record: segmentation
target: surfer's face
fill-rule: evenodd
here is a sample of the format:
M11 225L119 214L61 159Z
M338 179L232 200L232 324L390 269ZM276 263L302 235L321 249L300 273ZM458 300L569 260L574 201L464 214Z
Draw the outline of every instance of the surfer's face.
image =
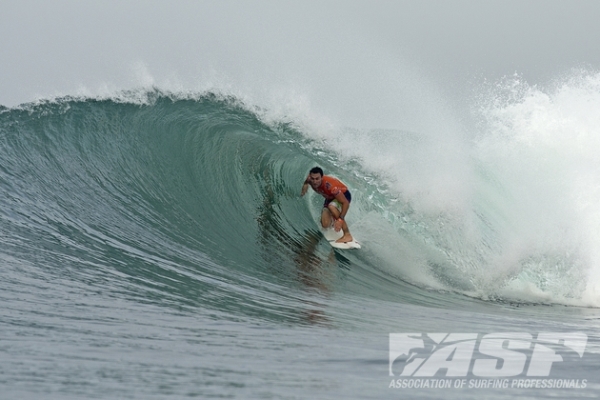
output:
M314 189L318 188L321 184L322 180L322 176L318 173L311 173L309 176L310 180L309 180L311 185Z

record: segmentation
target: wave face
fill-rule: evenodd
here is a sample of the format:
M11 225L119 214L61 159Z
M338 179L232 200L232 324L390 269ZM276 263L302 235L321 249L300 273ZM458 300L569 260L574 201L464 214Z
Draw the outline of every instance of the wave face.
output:
M435 158L451 166L446 171L469 170L466 190L430 173L436 167L426 161L436 139L408 132L385 130L355 131L346 128L340 138L304 134L297 123L266 119L263 109L249 107L235 98L208 93L194 98L148 91L141 103L114 99L65 98L0 111L1 157L0 181L3 188L1 253L6 265L75 280L142 299L277 320L302 318L294 311L297 301L289 286L378 297L408 303L447 307L450 299L464 305L478 300L582 304L589 266L572 243L573 236L551 236L546 243L530 243L537 231L519 221L534 223L544 215L526 216L529 205L515 192L540 176L517 178L519 171L504 167L507 163L528 169L517 160L537 163L541 158L522 158L522 148L513 154L515 139L503 134L481 136L468 151L467 162L456 155ZM317 224L321 201L316 195L299 198L300 186L308 169L316 164L345 181L353 190L353 206L349 216L350 227L364 245L360 252L334 252L320 237ZM508 109L500 117L502 105L486 103L487 126L500 121L506 125ZM536 224L551 235L563 219L550 218L550 224ZM553 206L542 201L552 192L545 186L536 207ZM506 151L491 155L494 148ZM524 112L513 111L512 119Z
M285 124L270 126L236 100L207 94L194 99L176 99L150 91L142 104L114 100L64 99L3 111L0 115L3 201L1 214L4 228L1 242L3 263L14 268L15 280L25 279L19 271L73 279L80 283L149 301L194 307L237 315L297 319L297 299L289 291L290 285L328 290L344 272L337 269L338 264L349 266L349 259L340 255L332 256L331 248L321 240L309 202L300 200L299 193L306 171L316 163L329 165L326 159L315 159L299 133Z

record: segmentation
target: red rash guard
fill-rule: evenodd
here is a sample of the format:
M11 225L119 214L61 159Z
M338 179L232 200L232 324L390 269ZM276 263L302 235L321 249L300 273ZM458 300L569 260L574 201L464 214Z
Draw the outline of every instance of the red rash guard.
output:
M323 175L321 184L316 190L319 194L323 195L326 199L330 201L335 199L336 195L341 192L345 194L348 189L342 182L337 179L330 176Z

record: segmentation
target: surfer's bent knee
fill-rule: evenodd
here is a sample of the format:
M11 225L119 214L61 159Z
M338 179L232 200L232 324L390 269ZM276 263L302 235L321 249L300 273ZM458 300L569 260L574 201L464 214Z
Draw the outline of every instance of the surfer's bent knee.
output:
M332 207L336 208L338 212L342 212L342 204L335 199L330 200L326 199L323 205L323 208L327 209L331 209L329 208ZM349 190L347 190L347 191L343 193L349 204L350 204L352 199L351 194Z

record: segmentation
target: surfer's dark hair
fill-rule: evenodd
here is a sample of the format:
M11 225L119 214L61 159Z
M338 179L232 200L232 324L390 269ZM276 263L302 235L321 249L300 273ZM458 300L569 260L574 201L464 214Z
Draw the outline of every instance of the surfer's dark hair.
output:
M310 170L310 174L313 174L318 173L322 176L324 175L323 170L319 167L315 167Z

